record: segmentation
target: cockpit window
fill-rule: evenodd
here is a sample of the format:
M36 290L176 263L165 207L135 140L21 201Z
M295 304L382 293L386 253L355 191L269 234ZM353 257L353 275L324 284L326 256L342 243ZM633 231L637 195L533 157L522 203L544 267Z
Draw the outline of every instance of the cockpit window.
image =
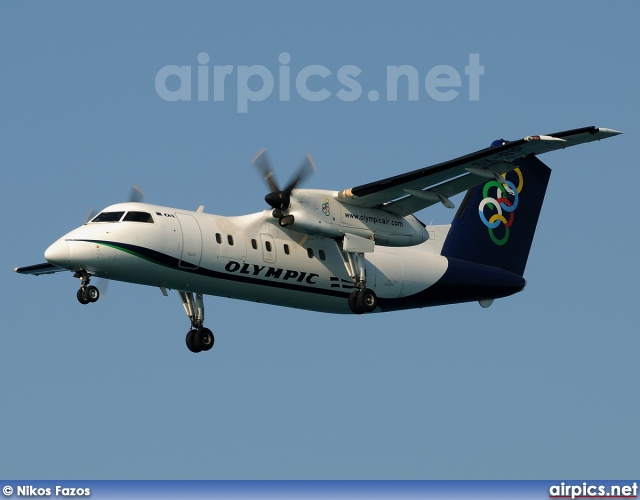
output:
M99 222L118 222L122 217L125 211L120 211L116 212L103 212L99 214L93 219L91 221L92 223Z
M123 220L123 221L127 221L147 223L152 223L154 222L151 214L144 212L132 211L128 211Z

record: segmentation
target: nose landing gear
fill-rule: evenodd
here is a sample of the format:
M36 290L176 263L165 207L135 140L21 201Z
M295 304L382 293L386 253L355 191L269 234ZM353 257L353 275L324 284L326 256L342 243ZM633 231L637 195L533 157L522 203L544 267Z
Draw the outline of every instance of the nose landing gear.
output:
M74 277L81 279L81 284L80 288L77 293L77 298L80 303L84 305L89 303L96 302L100 298L100 293L97 287L93 286L89 286L90 276L84 269L75 273Z

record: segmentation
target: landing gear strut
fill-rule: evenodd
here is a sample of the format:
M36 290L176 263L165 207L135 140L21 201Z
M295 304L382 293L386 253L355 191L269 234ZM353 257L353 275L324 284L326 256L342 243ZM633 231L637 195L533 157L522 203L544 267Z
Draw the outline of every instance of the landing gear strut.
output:
M375 293L372 289L366 287L366 279L365 258L363 252L357 252L345 251L341 249L345 266L354 284L355 289L350 294L348 300L348 305L351 311L355 314L361 314L374 311L377 306L377 297Z
M94 286L89 286L90 276L84 269L75 273L74 277L81 279L81 284L80 288L77 293L77 298L80 303L84 305L90 303L95 302L99 299L100 295L98 288Z
M190 351L196 353L209 350L213 347L215 339L211 330L203 326L204 316L204 304L202 294L196 293L194 299L194 294L190 292L179 291L179 295L183 304L185 311L191 322L191 329L187 332L186 339L186 345Z

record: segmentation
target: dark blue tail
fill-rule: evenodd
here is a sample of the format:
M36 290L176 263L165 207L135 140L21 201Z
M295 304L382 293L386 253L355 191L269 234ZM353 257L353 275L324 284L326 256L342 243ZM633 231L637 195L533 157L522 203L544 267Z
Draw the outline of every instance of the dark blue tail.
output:
M507 184L503 185L496 181L490 181L479 185L468 191L455 217L442 249L443 256L504 269L522 276L524 272L550 175L551 169L537 158L532 155L513 161L519 167L506 175Z

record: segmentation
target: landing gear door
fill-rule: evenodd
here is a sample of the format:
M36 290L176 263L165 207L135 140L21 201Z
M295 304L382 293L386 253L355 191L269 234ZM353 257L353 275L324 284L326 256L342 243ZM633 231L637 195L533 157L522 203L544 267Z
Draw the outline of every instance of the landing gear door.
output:
M181 258L179 264L180 268L193 269L199 268L202 254L202 235L200 227L194 216L188 214L176 213L176 217L180 224L182 232L182 247Z

